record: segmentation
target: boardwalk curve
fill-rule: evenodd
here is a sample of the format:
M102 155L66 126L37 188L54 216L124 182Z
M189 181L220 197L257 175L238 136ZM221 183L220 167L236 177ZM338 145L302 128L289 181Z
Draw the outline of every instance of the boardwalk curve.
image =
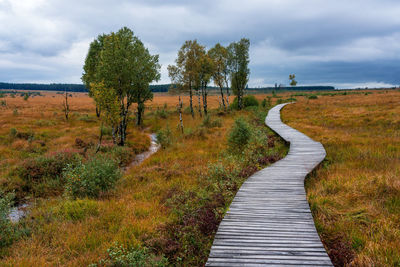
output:
M266 124L284 139L290 143L290 149L288 154L285 158L254 174L245 181L236 195L219 227L214 240L206 266L258 266L262 265L275 266L333 266L316 231L304 188L304 178L310 172L324 159L326 153L322 145L296 130L282 123L280 116L280 111L286 104L276 106L270 110L265 120Z

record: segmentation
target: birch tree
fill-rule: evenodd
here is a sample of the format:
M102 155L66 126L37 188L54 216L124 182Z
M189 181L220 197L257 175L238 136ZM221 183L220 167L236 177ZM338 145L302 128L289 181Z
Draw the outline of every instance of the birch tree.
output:
M192 117L194 118L193 99L193 94L197 77L197 73L199 68L199 61L202 49L204 51L204 47L198 44L197 40L189 40L184 43L178 52L177 58L175 61L177 65L172 65L168 66L169 74L173 83L177 85L180 90L185 92L189 92L189 104Z
M228 51L225 47L218 43L214 47L209 50L208 53L210 57L213 61L214 69L212 77L215 85L220 88L221 99L224 110L226 110L226 106L224 96L223 89L226 85L227 95L227 104L229 107L229 88L228 79L229 75L228 66Z
M214 71L214 65L212 60L210 56L203 51L202 52L199 61L199 66L197 74L198 75L197 82L199 85L201 92L202 96L203 108L204 114L207 115L208 108L207 101L208 91L207 87L209 82L210 82L212 75Z
M144 108L144 102L152 97L148 90L149 84L153 81L157 81L160 77L159 71L158 56L152 56L139 39L133 33L129 28L123 27L118 32L100 36L100 40L96 40L91 44L87 58L93 58L93 60L85 61L84 72L81 80L88 81L90 85L97 83L102 83L103 87L107 90L113 91L118 101L114 105L118 106L119 117L118 124L112 132L118 136L118 144L122 146L126 143L126 133L129 116L129 110L133 103L138 103L139 120ZM99 57L89 56L89 52L95 54L92 49L100 49ZM100 103L98 99L94 97L96 104Z
M238 42L236 42L229 44L228 49L230 54L228 64L230 72L231 86L234 93L238 99L238 108L241 109L243 108L242 100L247 83L249 78L250 71L248 67L249 61L249 49L250 43L249 39L243 38Z
M97 74L97 69L100 63L100 54L104 47L103 42L106 35L104 34L98 36L90 45L88 53L86 57L85 62L83 69L84 71L81 78L86 88L88 89L89 95L91 98L93 95L92 88L93 84L100 82L99 78ZM96 116L100 118L101 111L100 107L96 103Z

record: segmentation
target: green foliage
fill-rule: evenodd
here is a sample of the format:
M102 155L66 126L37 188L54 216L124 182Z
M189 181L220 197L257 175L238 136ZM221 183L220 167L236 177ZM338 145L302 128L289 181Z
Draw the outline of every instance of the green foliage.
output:
M242 98L242 108L244 108L252 106L258 106L259 104L258 100L252 95L247 95ZM238 99L236 96L235 98L231 105L230 104L231 109L239 109L238 104Z
M297 85L297 81L295 79L295 74L290 74L289 77L290 85L292 86L296 86Z
M167 124L167 127L164 129L159 130L157 133L157 142L161 147L161 148L165 149L166 148L172 144L172 133Z
M15 108L13 111L13 116L17 116L19 113L18 114L18 109Z
M0 106L4 107L7 106L6 100L1 100L0 102Z
M157 267L161 267L168 266L168 261L164 256L157 257L149 252L148 249L141 247L131 248L127 248L117 243L115 243L112 247L107 250L108 255L107 258L100 260L98 264L91 264L90 267L102 266L113 267L142 267L146 266Z
M82 220L90 216L95 216L99 215L99 210L97 201L86 199L78 199L76 200L67 200L62 202L61 205L55 208L55 213L60 217L67 220L78 221Z
M160 77L160 67L158 55L151 55L139 38L135 36L129 28L123 27L117 32L112 32L106 35L101 35L91 43L85 62L82 80L89 89L90 96L94 98L97 106L103 111L107 113L105 123L110 126L118 126L119 131L117 133L120 145L124 145L126 140L126 131L129 112L129 108L133 103L137 103L137 123L141 124L145 101L152 99L153 95L149 88L149 84L154 81L158 81Z
M239 101L238 110L243 108L241 101L242 96L243 98L245 88L249 79L250 71L248 67L249 61L249 51L250 43L249 39L243 38L238 42L231 43L228 47L229 55L228 66L230 73L231 87L235 95L238 97Z
M228 139L228 144L231 151L233 151L237 152L242 150L248 143L251 137L251 130L249 125L244 119L240 117L240 118L236 119L233 127L230 131Z
M27 93L25 93L23 98L26 102L27 101L30 95Z
M68 165L63 175L66 181L65 188L68 195L75 197L86 197L95 198L99 197L101 193L105 193L109 190L114 188L115 184L121 177L121 173L116 162L108 157L94 157L85 163L79 162L76 166L72 165Z

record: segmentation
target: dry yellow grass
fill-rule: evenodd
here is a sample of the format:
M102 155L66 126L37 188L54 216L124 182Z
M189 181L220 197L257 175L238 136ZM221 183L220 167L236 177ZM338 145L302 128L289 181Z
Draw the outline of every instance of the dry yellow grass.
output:
M283 119L290 125L322 143L327 151L327 158L322 165L306 182L307 194L317 227L328 250L335 263L339 266L345 265L362 266L400 266L400 91L375 91L371 94L328 96L320 96L313 101L302 97L297 97L297 103L286 107L283 111Z

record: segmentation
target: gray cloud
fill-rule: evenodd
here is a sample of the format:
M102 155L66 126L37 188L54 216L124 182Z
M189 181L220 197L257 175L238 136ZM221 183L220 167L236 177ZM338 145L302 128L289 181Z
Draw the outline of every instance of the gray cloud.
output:
M166 71L167 65L173 63L178 49L185 40L195 39L209 47L218 42L226 45L245 36L251 39L251 78L249 84L253 86L271 85L275 82L285 83L289 73L296 73L300 84L330 84L342 86L369 84L399 84L400 30L400 2L392 0L339 0L335 1L313 0L249 0L245 1L233 0L205 1L164 0L112 1L98 0L51 0L0 0L0 49L0 81L23 82L80 82L83 62L90 42L99 34L117 30L123 26L129 26L149 48L151 52L159 54L162 65L162 83L170 82Z

